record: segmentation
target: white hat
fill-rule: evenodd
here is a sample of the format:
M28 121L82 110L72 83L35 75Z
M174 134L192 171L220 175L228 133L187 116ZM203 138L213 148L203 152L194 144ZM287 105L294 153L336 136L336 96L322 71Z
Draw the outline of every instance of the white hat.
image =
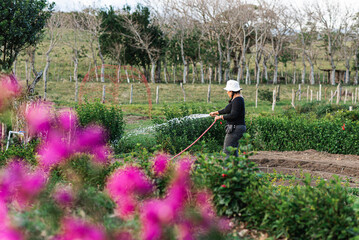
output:
M240 88L240 86L238 82L239 81L232 80L228 80L225 88L223 88L225 89L223 90L236 92L242 90L242 88Z

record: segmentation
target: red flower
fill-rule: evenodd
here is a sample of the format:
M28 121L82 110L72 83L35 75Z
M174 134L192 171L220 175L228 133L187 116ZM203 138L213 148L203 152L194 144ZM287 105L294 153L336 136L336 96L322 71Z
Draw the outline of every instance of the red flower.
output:
M221 187L226 188L226 185L222 184L224 185L221 185Z
M222 122L219 123L222 124Z
M227 177L227 174L222 174L222 177Z
M342 127L343 130L345 130L345 122Z
M243 152L244 156L246 153L247 152Z

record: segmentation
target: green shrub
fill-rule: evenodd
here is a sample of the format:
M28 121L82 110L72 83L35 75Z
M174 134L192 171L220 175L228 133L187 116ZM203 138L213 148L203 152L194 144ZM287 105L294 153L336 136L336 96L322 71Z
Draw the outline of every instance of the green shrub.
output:
M258 96L260 100L266 101L273 102L273 92L268 89L259 89L258 92ZM277 102L280 101L280 98L278 94L276 94L276 100Z
M0 166L6 165L6 161L16 158L25 160L26 161L35 166L37 162L35 157L36 151L36 149L39 143L39 141L35 139L24 145L19 143L11 144L9 146L8 150L5 150L5 147L3 151L0 150Z
M335 178L329 182L324 180L319 181L316 186L312 186L312 179L307 175L301 184L297 184L291 187L275 186L270 182L262 181L256 183L256 187L248 188L243 198L247 206L242 215L245 221L259 229L265 230L276 236L276 238L283 236L289 239L348 239L358 234L354 228L359 224L353 206L353 201L349 194L347 189L343 187L339 179Z
M249 135L245 134L241 141L241 153L239 157L231 156L227 159L224 158L224 154L208 154L200 155L197 159L193 175L196 183L201 187L205 187L211 190L214 195L213 201L219 214L231 217L238 217L240 212L248 205L243 200L243 198L247 188L250 188L253 183L257 181L258 177L256 164L248 160L250 148L248 144L249 139Z
M359 131L359 122L357 121L342 120L341 118L324 119L308 119L300 117L295 118L281 117L263 117L259 116L247 121L247 132L253 137L252 140L255 149L265 150L288 151L300 151L310 149L314 149L318 151L323 151L331 153L350 154L359 154L359 135L357 134Z
M83 104L81 104L76 107L76 110L78 114L80 125L83 126L94 123L94 124L98 124L104 127L108 135L108 140L111 142L118 141L122 136L124 132L124 126L123 115L121 109L117 106L111 106L107 107L107 106L99 102L90 103L87 101Z
M196 140L213 122L213 118L208 117L204 118L196 118L198 119L187 118L173 119L163 124L155 126L156 134L155 132L156 139L156 143L161 146L161 148L169 152L174 154L179 152L188 146ZM201 139L202 143L208 143L206 151L219 151L222 149L225 132L224 131L224 122L218 121L213 126ZM197 148L193 148L192 150Z

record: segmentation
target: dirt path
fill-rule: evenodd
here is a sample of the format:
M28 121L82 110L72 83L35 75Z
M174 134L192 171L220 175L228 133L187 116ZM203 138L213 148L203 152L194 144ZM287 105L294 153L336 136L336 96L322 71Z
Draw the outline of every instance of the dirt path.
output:
M313 176L318 176L327 179L331 178L334 174L349 180L353 186L359 186L359 155L351 155L331 154L314 150L307 150L305 151L289 151L285 152L267 151L261 151L250 157L251 160L257 163L260 169L264 172L273 172L274 170L280 173L300 176L301 173L309 173Z

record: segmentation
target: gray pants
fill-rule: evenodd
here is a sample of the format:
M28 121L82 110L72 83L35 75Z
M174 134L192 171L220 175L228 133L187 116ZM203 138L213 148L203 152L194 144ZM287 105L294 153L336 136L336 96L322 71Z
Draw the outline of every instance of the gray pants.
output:
M240 139L246 131L246 126L244 125L236 125L236 126L235 130L231 133L225 135L223 150L223 152L227 154L226 158L229 158L230 154L230 153L226 148L230 146L234 148L236 148L236 150L234 154L237 158L238 157L238 153L239 141Z

